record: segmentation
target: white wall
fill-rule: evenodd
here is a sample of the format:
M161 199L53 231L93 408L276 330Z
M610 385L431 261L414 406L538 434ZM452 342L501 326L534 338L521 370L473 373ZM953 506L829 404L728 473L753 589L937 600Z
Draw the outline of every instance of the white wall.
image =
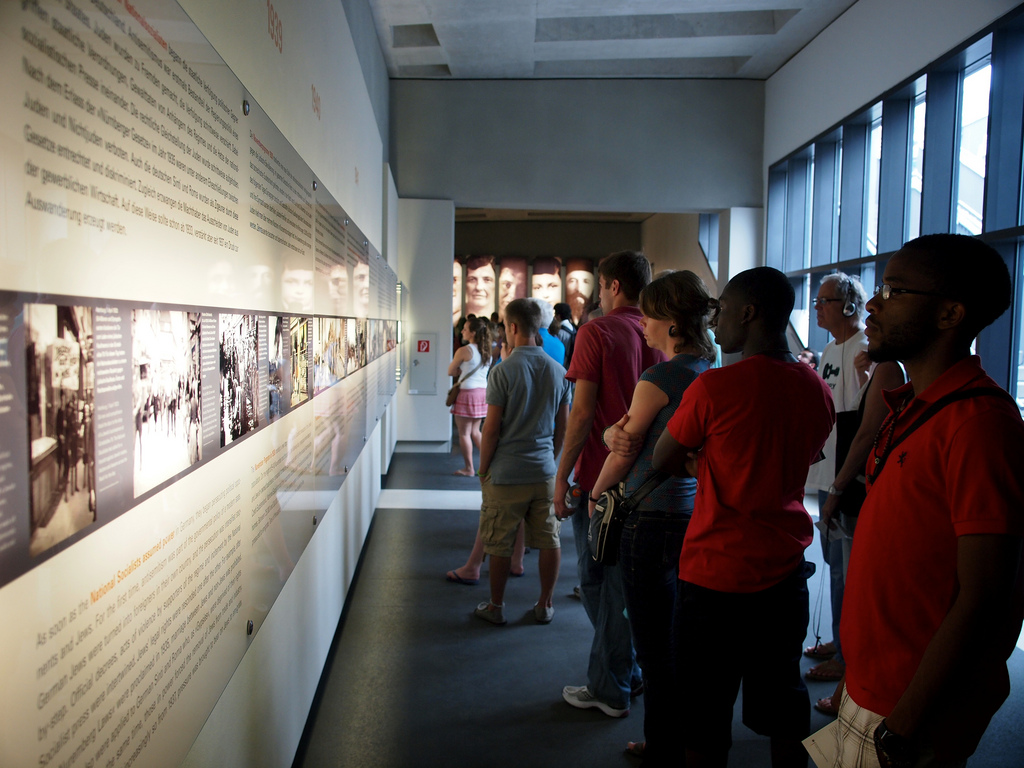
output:
M720 264L719 273L719 288L722 289L729 280L738 273L762 264L763 242L763 208L734 208L720 213L719 232Z
M986 0L982 3L953 0L860 0L811 42L765 83L764 162L766 168L876 99L886 91L910 77L1017 6L1018 0Z
M245 0L178 0L224 61L378 251L382 247L383 145L348 23L339 0L275 0L273 5L283 25L283 50L279 52L268 34L266 5ZM312 89L320 96L320 115L313 112Z
M453 355L451 319L452 264L454 251L454 206L450 200L419 200L402 198L398 204L398 226L399 280L409 288L409 300L406 313L406 354L410 354L415 332L433 332L437 334L437 352L436 395L409 395L409 374L399 386L396 398L396 410L398 421L398 441L448 441L451 435L451 417L444 401L450 382L445 371Z
M401 196L453 200L457 206L612 211L692 212L761 204L763 85L761 81L662 80L400 81L392 81L390 158Z

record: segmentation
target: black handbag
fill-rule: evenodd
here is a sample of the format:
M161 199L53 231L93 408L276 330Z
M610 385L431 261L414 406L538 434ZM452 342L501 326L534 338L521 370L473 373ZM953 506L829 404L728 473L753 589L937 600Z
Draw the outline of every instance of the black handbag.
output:
M646 496L669 477L668 473L656 472L629 497L625 497L625 481L620 482L616 487L605 490L597 502L589 524L588 541L593 559L603 565L612 566L617 563L621 536L624 524L630 514Z

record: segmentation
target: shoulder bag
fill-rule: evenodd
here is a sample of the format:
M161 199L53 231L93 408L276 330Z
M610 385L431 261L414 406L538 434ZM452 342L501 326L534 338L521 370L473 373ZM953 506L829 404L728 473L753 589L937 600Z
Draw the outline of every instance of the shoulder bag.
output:
M483 367L485 360L481 354L481 363L468 374L460 378L449 390L445 402L446 406L450 407L454 405L456 401L461 388L462 383Z
M603 565L611 566L617 564L621 535L625 521L642 500L669 477L668 473L658 471L653 474L629 497L624 496L625 480L602 493L590 521L588 540L593 559Z

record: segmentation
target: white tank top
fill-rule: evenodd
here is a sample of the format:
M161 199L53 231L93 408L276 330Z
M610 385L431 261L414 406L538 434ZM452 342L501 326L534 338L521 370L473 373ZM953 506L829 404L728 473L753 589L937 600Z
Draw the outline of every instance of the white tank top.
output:
M489 367L489 360L475 372L463 381L461 387L464 389L471 389L486 388L487 384L487 374ZM469 343L467 346L471 354L470 360L460 363L460 378L468 374L479 366L481 361L481 355L475 343Z

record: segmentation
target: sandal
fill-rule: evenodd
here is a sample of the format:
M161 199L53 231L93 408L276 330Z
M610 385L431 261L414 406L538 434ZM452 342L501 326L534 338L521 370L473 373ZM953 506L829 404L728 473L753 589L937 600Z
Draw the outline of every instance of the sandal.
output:
M836 648L834 642L821 643L805 648L804 655L815 659L824 661L832 658L836 653Z
M833 658L810 668L804 674L805 678L810 681L817 682L836 682L840 680L845 673L845 664Z
M629 755L642 758L644 754L646 743L645 741L633 742L635 741L628 741L625 751Z
M837 717L838 713L838 706L833 704L833 695L816 700L814 707L817 711L832 717Z

